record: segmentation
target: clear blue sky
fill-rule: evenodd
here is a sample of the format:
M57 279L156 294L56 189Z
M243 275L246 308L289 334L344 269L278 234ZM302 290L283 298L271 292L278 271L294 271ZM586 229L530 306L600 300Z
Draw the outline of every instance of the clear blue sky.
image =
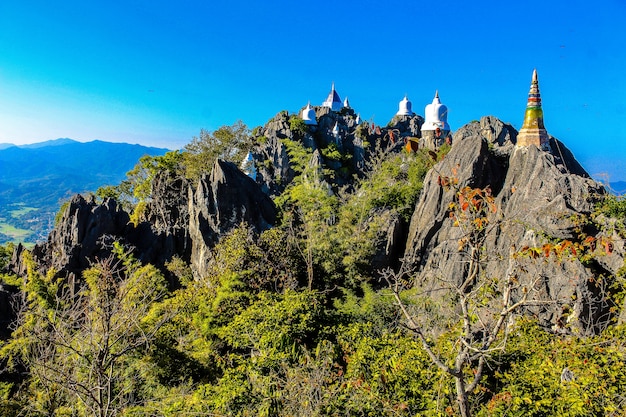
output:
M261 125L282 109L295 113L310 100L313 105L322 103L333 81L342 99L347 95L353 108L365 119L384 125L392 118L406 93L419 115L438 89L442 102L449 107L449 122L453 130L484 115L494 115L520 129L533 67L538 69L546 129L570 148L592 175L607 173L613 181L626 179L626 46L626 4L625 0L585 1L431 1L283 1L162 1L158 0L56 1L4 0L0 2L0 141L19 144L65 137L86 141L97 139L178 148L189 142L202 128L212 130L240 119L251 127Z

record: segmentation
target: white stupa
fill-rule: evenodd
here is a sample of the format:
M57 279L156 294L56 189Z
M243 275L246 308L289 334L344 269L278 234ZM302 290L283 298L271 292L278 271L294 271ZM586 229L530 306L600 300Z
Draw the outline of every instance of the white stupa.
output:
M326 99L322 104L323 107L327 107L334 111L339 111L343 108L343 104L337 92L336 92L334 83L332 83L331 91L330 92Z
M448 111L447 106L441 104L437 90L435 96L431 104L428 104L425 108L425 121L421 128L421 132L428 131L434 131L438 128L442 131L450 132L450 127L447 122Z
M249 151L247 155L243 160L240 166L241 170L248 176L252 179L256 181L257 173L256 168L254 164L254 161L253 156L251 151Z
M332 130L332 133L334 137L338 138L340 133L340 128L339 130L338 122L335 122L335 124Z
M310 101L302 112L301 117L306 125L317 125L316 116L315 110L310 106Z
M350 105L349 101L347 96L346 96L343 102L343 107L349 109L351 108Z
M412 116L416 114L412 111L412 105L411 100L410 102L405 94L405 97L399 103L399 109L397 113L395 114L398 116Z
M445 141L450 132L450 127L447 121L448 110L446 106L441 103L439 98L438 91L436 91L435 96L431 104L426 105L425 110L425 120L421 128L422 138L422 142L427 148L435 150L439 148Z

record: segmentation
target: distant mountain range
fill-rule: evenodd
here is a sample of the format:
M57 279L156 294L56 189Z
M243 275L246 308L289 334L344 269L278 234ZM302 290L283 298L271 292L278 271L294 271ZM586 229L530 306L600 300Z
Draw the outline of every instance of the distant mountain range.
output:
M622 195L626 194L626 181L619 181L615 182L610 182L611 191L616 194L618 195Z
M45 238L51 229L54 216L64 200L77 193L93 192L103 185L118 185L143 155L164 155L168 149L121 143L95 141L83 143L68 139L58 139L29 145L0 144L0 224L0 243L15 241L34 242Z

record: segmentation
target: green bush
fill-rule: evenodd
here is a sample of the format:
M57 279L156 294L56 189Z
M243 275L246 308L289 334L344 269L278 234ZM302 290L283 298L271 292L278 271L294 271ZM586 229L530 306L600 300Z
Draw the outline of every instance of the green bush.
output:
M496 369L491 389L491 397L476 415L481 416L580 416L623 415L626 398L626 369L623 365L625 351L626 328L620 326L609 329L599 336L586 338L550 334L531 321L522 320L511 334L506 351L497 361L500 365Z

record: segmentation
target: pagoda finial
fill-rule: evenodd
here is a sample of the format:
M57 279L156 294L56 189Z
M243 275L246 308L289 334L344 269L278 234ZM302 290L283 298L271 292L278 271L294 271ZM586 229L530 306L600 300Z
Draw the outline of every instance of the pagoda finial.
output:
M541 105L541 98L539 90L537 72L534 68L531 83L528 95L528 98L523 125L518 134L517 141L517 146L528 146L532 144L543 150L549 150L549 138L543 122L543 113Z

